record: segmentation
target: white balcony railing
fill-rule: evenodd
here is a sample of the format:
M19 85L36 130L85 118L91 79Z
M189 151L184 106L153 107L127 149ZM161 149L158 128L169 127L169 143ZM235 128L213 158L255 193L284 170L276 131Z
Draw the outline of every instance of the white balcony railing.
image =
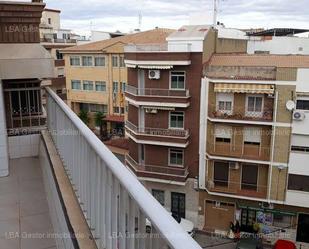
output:
M126 121L125 125L126 127L127 128L133 131L134 133L142 135L162 136L166 136L182 138L187 138L189 135L189 130L175 129L171 129L153 128L142 128L138 127L129 121Z
M153 88L139 88L129 85L127 85L126 88L126 92L133 95L140 96L147 96L152 97L150 96L163 97L189 97L189 90L175 90L171 89Z
M123 165L75 114L51 89L47 88L47 125L59 154L62 159L69 177L79 199L81 207L84 211L85 217L96 241L98 248L111 249L161 249L165 248L182 249L202 249L182 228L171 216L155 199L127 168ZM146 233L146 218L152 223L151 233Z

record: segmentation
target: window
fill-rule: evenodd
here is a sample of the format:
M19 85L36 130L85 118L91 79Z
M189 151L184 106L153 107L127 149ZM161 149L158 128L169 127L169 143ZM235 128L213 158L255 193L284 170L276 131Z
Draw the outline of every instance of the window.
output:
M98 91L104 91L105 93L106 89L106 82L102 81L96 81L95 84L95 90Z
M119 59L120 63L120 67L125 67L124 58L124 56L120 56Z
M104 68L105 64L105 57L95 57L95 66L103 66Z
M52 23L51 18L48 18L48 24L52 25L51 24L51 21Z
M225 162L215 161L214 164L214 182L215 186L222 186L226 187L228 186L229 176L229 162Z
M165 195L164 191L160 190L153 189L152 192L152 194L157 201L163 206L165 205Z
M303 110L309 110L309 100L297 100L297 102L296 109Z
M92 56L82 56L82 65L85 66L92 66L93 64Z
M247 99L247 112L254 113L260 113L262 112L263 98L264 97L258 96L248 96Z
M115 113L119 113L119 109L120 111L119 107L113 107L113 112Z
M245 127L243 131L244 140L244 144L259 145L260 145L261 141L261 129L253 127Z
M218 125L215 128L215 141L218 142L230 143L232 138L232 128L224 126Z
M184 113L182 112L170 112L170 128L181 129L185 128L184 127Z
M93 81L85 81L87 80L83 81L83 90L92 91L93 91Z
M309 147L299 146L291 146L291 151L296 152L309 152Z
M84 103L80 103L80 109L88 112L98 112L107 113L107 105L92 104Z
M169 152L169 165L176 166L183 166L184 158L184 151L180 149L170 149Z
M242 189L253 190L257 190L257 186L258 170L258 166L256 165L242 165L242 180L241 187Z
M64 73L64 68L57 68L57 73L58 77L64 77L65 71Z
M120 109L120 113L123 114L124 114L125 109L123 108L125 107L121 107Z
M124 82L120 82L120 88L122 93L124 93L126 89L126 83Z
M62 60L63 58L63 54L58 50L56 50L56 57L58 60Z
M113 82L113 93L118 93L118 82Z
M293 174L289 174L288 184L288 188L289 190L293 190L300 191L309 192L309 176L299 175Z
M81 88L81 81L79 80L71 80L71 86L73 90L80 90Z
M171 76L170 82L171 80L171 84L170 88L173 89L178 90L176 89L180 90L184 90L185 88L185 72L177 72L173 71L172 73L171 71L171 74L170 78Z
M80 66L80 57L76 56L71 56L70 59L70 65L73 66Z
M291 226L292 216L279 213L274 213L273 216L273 226L277 227L286 228Z
M216 96L217 107L217 111L220 111L222 113L226 113L231 115L232 113L233 100L234 96L233 94L221 93L217 93Z
M113 55L112 58L112 67L118 67L118 59L119 57L115 55Z

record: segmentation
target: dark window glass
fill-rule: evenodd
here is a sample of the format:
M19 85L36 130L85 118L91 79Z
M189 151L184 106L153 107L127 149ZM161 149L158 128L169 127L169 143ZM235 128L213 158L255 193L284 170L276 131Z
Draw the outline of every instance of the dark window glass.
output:
M297 102L296 109L305 110L309 110L309 100L297 100Z
M241 185L242 189L255 190L257 190L257 186L258 170L258 166L256 165L243 165L242 168L242 183Z
M293 190L300 191L309 192L309 176L297 175L293 174L289 174L288 188L289 190Z
M214 184L217 186L228 186L229 172L229 163L227 162L214 162Z

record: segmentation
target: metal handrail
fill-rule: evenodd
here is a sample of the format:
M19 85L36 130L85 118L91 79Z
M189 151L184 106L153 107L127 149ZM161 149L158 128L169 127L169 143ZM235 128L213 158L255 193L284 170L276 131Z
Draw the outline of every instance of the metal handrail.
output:
M130 237L129 243L125 243L127 239L125 235L127 232L135 234L136 207L139 211L138 219L139 223L138 231L145 231L145 222L146 218L153 224L153 231L157 231L160 236L159 241L166 245L160 248L187 249L201 249L197 242L192 239L159 203L135 177L77 116L51 89L47 87L48 103L48 128L52 136L59 153L70 173L80 199L83 203L83 210L86 210L86 215L88 219L94 235L99 238L98 247L110 249L118 246L119 249L145 248L145 243L144 238L140 238ZM157 237L153 242L157 245L153 248L159 248ZM99 206L104 210L103 214L96 208ZM118 233L123 233L121 237L113 236ZM119 232L116 225L119 218ZM126 217L128 217L128 225L126 225ZM118 218L117 206L120 214ZM138 241L138 247L135 246ZM118 207L118 200L120 203Z
M175 89L171 89L153 88L139 88L129 85L127 85L126 88L126 92L133 95L140 96L147 96L174 97L190 97L189 90L187 89L179 90Z
M133 132L145 135L164 136L178 137L182 137L184 138L189 136L189 130L175 129L171 129L155 128L151 128L147 127L143 128L138 127L129 121L126 121L125 123L126 127L132 130Z

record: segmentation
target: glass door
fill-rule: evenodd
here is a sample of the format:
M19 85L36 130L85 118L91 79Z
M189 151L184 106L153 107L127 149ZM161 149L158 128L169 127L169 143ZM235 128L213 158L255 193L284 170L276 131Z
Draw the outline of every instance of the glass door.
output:
M171 209L172 215L175 217L185 218L185 194L181 193L177 193L173 192L171 194L171 204L172 202Z

